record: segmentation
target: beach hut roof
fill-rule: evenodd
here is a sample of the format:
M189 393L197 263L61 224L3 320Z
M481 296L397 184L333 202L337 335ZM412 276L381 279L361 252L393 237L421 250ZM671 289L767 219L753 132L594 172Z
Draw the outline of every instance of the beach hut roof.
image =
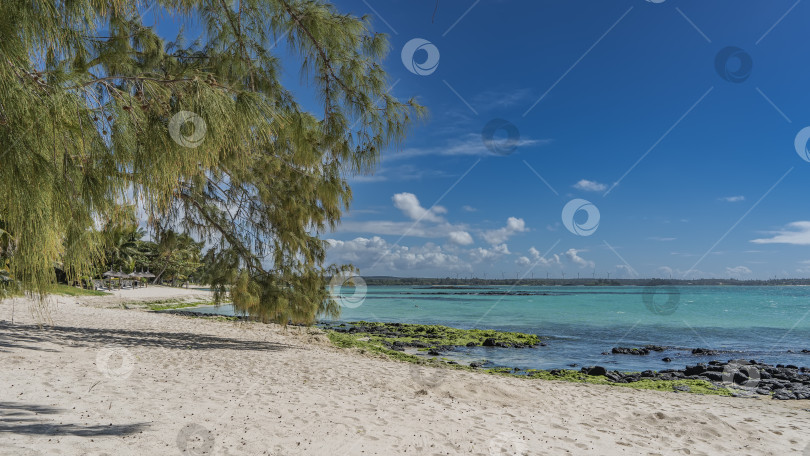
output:
M148 270L146 272L141 274L141 277L146 278L152 278L156 277L155 275Z
M116 277L116 272L111 269L112 270L106 271L108 272L103 273L103 277Z

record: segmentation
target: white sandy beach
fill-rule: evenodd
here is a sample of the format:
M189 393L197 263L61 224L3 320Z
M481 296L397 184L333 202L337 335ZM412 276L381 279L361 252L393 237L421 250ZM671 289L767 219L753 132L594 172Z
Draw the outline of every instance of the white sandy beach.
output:
M117 292L113 297L76 298L56 297L51 304L52 327L38 328L24 300L16 300L12 325L12 300L0 303L0 455L162 455L199 454L222 455L482 455L519 454L542 455L809 455L810 404L804 401L728 398L500 377L469 372L422 368L334 348L319 330L198 319L120 308L121 301L190 296L205 299L206 292L152 287L141 290Z

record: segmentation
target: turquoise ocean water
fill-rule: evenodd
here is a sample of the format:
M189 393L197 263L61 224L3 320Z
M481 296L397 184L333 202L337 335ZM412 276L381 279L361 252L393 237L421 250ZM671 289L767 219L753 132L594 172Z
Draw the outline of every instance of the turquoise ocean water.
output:
M344 307L339 321L357 320L448 325L461 328L484 328L531 333L544 337L546 346L529 349L461 348L447 354L462 361L484 359L501 366L547 369L599 365L618 370L681 368L685 365L716 359L723 360L742 358L765 362L810 366L810 353L800 353L803 349L810 350L810 287L789 286L765 287L714 286L708 287L563 287L493 286L444 288L369 286L363 301L349 302L352 307ZM601 354L615 347L640 347L649 344L665 346L668 350L644 356ZM200 308L195 311L229 314L233 312L229 305L218 308ZM694 356L690 350L698 347L719 351L713 356ZM673 360L669 363L662 361L665 356ZM352 289L344 294L352 297Z

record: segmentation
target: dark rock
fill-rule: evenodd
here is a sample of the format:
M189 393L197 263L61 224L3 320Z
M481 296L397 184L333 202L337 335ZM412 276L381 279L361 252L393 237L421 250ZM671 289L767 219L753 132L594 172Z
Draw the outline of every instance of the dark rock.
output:
M770 389L762 387L760 387L756 389L756 393L762 395L769 395L770 393Z
M718 354L717 353L717 352L713 350L702 348L695 348L690 352L694 355L710 356Z
M611 349L613 354L618 354L641 355L649 355L650 351L645 348L635 348L619 347L615 347Z
M774 399L781 400L789 400L796 399L796 394L791 391L787 389L781 389L774 391L773 396Z
M653 351L660 352L665 350L665 347L654 345L645 345L644 348L650 351Z
M673 385L673 390L677 391L686 392L690 392L691 390L689 386L688 385L676 384L677 385Z
M482 346L488 347L492 347L496 345L495 343L495 339L493 338L488 338L483 341Z
M468 347L473 347L477 345L475 342L469 342L465 345Z
M668 357L664 357L666 358L662 358L663 363L664 362L667 362L668 363L672 361L672 359Z
M470 367L474 368L478 368L482 367L484 363L479 361L474 361L469 364Z
M646 370L642 372L641 372L640 376L644 378L654 378L656 375L656 373L651 370Z
M596 376L605 376L607 373L607 371L604 367L600 366L592 366L594 367L584 368L583 369L587 375Z
M434 349L430 349L428 352L428 355L433 356L440 356L441 354L440 352Z
M704 364L700 363L694 366L688 366L684 369L684 373L686 376L690 376L699 375L706 371L706 367Z
M702 376L711 381L719 382L723 381L723 374L719 372L711 371L707 371L702 374Z

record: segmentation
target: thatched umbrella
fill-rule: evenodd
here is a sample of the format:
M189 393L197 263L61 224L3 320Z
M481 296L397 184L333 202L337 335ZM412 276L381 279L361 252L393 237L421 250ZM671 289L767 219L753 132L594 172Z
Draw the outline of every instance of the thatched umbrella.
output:
M108 289L112 289L112 278L116 277L116 272L112 270L112 268L108 271L103 273L101 277L109 279L109 284Z
M147 269L147 271L140 274L142 278L149 279L157 277ZM148 279L146 282L146 286L148 287Z

